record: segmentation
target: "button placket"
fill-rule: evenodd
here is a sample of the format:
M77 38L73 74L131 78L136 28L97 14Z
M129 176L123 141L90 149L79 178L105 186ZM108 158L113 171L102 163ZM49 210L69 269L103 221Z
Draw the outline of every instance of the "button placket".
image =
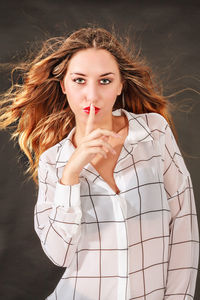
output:
M128 266L128 246L126 216L124 213L124 205L125 199L116 194L114 195L116 196L112 196L114 213L115 213L115 217L118 222L116 222L117 240L119 252L118 250L118 294L118 300L127 300L127 294Z

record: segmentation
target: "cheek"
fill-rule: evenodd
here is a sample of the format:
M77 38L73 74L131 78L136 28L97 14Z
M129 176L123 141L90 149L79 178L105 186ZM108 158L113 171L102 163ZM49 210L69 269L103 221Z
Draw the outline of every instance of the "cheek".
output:
M111 102L114 102L116 100L117 96L117 92L118 92L117 88L109 88L111 89L107 89L104 94L104 98L106 99L110 99Z
M70 86L67 86L67 84L65 89L67 98L70 105L71 106L78 105L76 104L80 103L80 92L78 92L78 90Z
M74 93L72 94L70 96L70 94L67 96L68 102L73 111L75 111L79 108L80 104L80 98L79 100L78 96L81 97L78 95L74 95Z

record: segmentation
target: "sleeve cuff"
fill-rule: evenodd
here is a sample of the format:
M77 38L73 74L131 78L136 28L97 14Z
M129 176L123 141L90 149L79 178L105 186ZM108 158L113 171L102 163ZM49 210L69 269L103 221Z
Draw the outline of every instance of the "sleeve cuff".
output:
M80 195L80 181L78 184L70 185L64 185L59 182L57 182L56 187L54 198L54 205L58 206L62 206L65 208L67 208L77 206L81 206Z

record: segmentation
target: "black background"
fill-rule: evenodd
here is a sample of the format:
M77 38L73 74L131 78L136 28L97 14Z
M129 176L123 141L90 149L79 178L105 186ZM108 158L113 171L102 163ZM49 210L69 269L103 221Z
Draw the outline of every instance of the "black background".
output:
M162 79L165 95L169 95L182 90L179 94L171 98L172 102L178 104L177 108L172 112L179 138L181 149L184 153L185 161L192 178L198 216L200 208L199 197L200 192L199 179L200 161L199 120L200 116L199 93L199 33L200 27L199 23L200 1L126 1L86 1L42 0L14 1L1 1L0 8L0 58L1 66L12 61L23 59L27 48L48 36L58 36L79 28L93 22L109 30L113 23L119 34L123 35L128 33L130 38L135 42L136 48L141 48L143 54L158 77ZM42 300L53 291L59 279L64 272L64 268L60 268L53 265L43 252L38 238L33 228L33 212L37 197L37 192L33 182L26 180L27 176L23 173L26 169L27 160L20 151L18 145L9 140L10 136L8 131L1 131L0 136L0 263L0 299L9 300ZM0 92L5 91L10 85L10 75L1 68L0 79ZM199 276L198 276L195 296L196 300L200 298Z

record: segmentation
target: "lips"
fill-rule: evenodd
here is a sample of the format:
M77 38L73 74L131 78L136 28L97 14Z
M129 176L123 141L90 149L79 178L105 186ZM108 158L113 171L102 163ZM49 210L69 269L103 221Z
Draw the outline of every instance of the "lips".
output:
M88 113L89 115L90 111L90 106L86 107L83 109L86 113ZM98 113L98 111L101 109L97 107L95 106L94 105L95 110L95 114Z

